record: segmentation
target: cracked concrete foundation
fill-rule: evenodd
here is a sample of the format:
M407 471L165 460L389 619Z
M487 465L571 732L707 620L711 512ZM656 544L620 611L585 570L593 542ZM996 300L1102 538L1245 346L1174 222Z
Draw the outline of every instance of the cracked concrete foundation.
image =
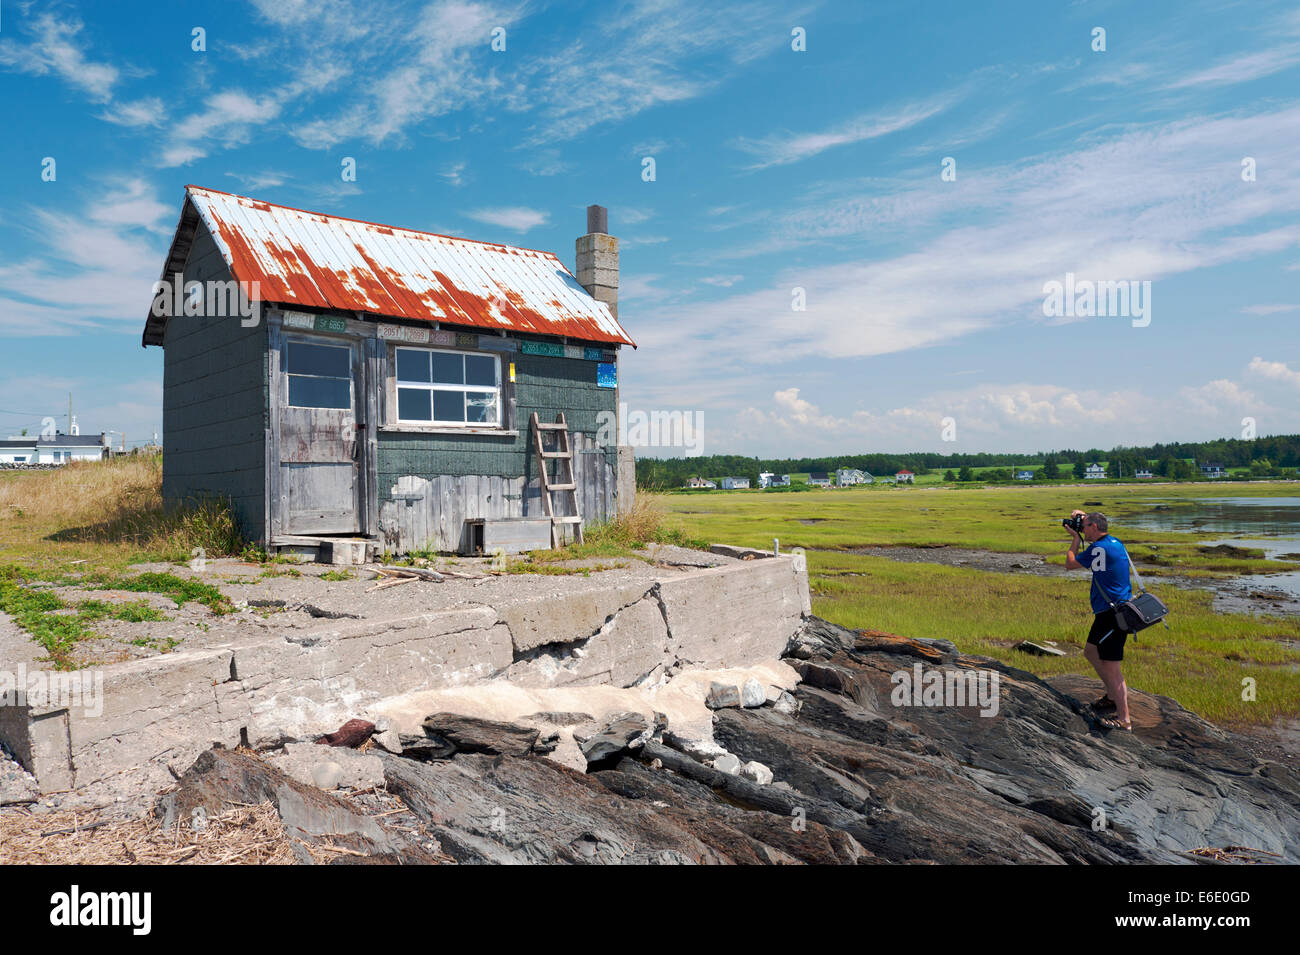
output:
M49 793L99 784L123 774L144 774L150 782L166 782L212 745L261 747L322 735L358 714L382 711L384 701L424 691L471 688L493 682L529 690L595 686L655 688L690 670L742 667L777 659L809 610L807 575L801 556L767 556L684 572L667 569L648 580L593 581L588 589L515 599L503 594L490 603L380 619L323 617L318 624L281 633L249 633L220 644L94 668L102 677L102 691L90 706L0 706L0 738Z

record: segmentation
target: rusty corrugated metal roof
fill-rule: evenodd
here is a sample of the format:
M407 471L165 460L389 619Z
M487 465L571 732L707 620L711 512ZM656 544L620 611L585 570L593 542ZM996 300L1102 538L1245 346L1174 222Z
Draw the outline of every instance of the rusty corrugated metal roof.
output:
M422 320L500 330L534 333L602 343L635 345L604 304L591 297L553 253L440 235L305 211L190 185L177 237L185 230L190 207L207 226L237 281L258 283L262 302ZM161 342L161 326L146 328L145 343Z

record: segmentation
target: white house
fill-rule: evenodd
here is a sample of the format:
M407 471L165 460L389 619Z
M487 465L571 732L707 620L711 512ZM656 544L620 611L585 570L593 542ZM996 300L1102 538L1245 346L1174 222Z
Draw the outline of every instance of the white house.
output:
M1150 469L1140 469L1135 472L1135 477L1138 479L1149 479L1153 478L1153 473Z
M759 488L790 486L789 474L783 474L779 475L771 472L761 472L759 475Z
M904 469L896 473L895 478L895 483L914 483L914 473L909 470Z
M1085 479L1101 479L1106 477L1105 468L1097 463L1093 463L1086 468L1085 475Z
M831 485L831 477L828 472L811 472L808 479L807 484L811 486L828 487Z
M109 440L106 434L86 435L56 433L53 437L11 436L6 440L0 441L0 464L65 464L74 461L100 460L106 457Z
M845 486L867 484L872 483L873 477L868 473L859 469L841 468L836 470L836 484L841 487Z
M1227 476L1227 469L1221 464L1213 463L1211 464L1203 464L1198 467L1203 476L1213 478L1221 478Z
M1020 470L1015 473L1015 477L1017 480L1028 481L1032 481L1034 477L1034 472L1031 470Z
M692 477L687 482L686 487L693 488L716 489L717 484L707 479L696 477Z
M722 489L746 489L750 488L750 480L746 477L724 477L722 480Z

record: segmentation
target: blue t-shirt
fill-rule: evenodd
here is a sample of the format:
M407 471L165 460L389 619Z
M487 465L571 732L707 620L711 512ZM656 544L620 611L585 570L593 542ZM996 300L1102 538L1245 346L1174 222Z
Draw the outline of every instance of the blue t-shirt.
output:
M1105 535L1078 553L1077 559L1079 563L1093 571L1092 586L1090 592L1091 607L1094 614L1111 609L1111 602L1117 605L1132 598L1129 558L1122 543L1110 535Z

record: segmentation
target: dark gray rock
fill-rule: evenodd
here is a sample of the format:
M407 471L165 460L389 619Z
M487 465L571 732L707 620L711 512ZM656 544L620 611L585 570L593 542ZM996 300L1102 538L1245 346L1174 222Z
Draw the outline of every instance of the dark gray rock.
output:
M655 731L642 714L633 712L614 715L593 731L575 731L575 738L588 765L602 762L643 744Z
M476 753L522 756L532 752L540 734L537 728L449 713L436 713L426 718L421 725L427 737L450 748L449 752Z
M741 692L736 686L712 681L705 702L710 709L721 709L731 707L739 707L741 703Z

